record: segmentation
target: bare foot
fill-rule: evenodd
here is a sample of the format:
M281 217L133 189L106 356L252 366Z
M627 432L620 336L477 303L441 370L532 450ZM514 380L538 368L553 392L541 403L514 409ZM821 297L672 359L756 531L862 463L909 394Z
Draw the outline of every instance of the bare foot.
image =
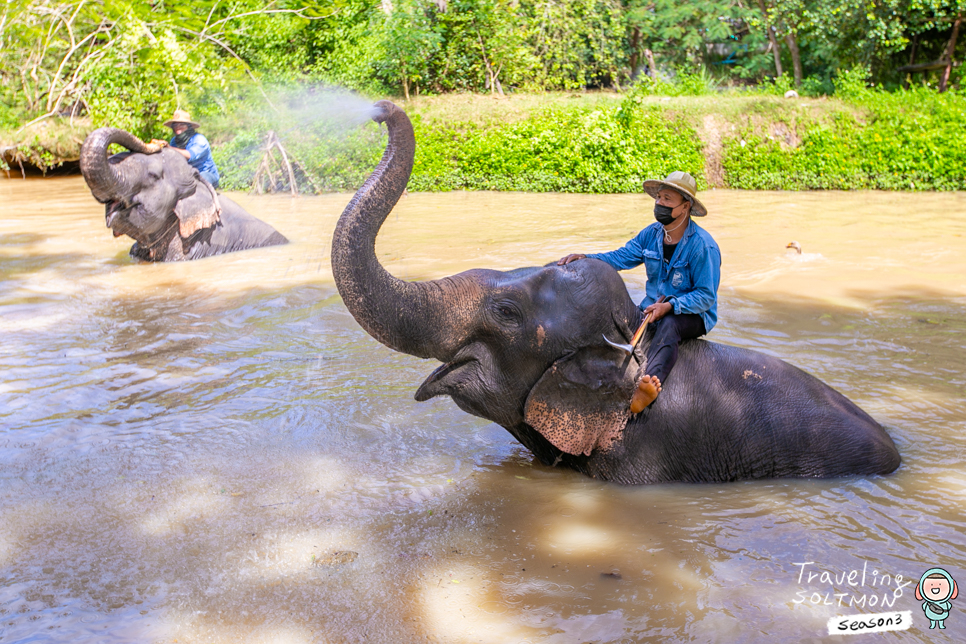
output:
M661 391L662 387L660 380L655 376L644 375L639 384L631 399L630 411L634 414L639 413L653 402Z

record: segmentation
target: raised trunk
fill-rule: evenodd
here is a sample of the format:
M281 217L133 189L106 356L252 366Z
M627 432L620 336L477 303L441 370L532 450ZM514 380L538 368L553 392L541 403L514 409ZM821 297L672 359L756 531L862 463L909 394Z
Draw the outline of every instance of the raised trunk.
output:
M399 280L388 273L378 260L375 251L375 242L379 229L405 189L412 169L415 147L412 125L404 112L388 100L375 104L377 111L372 120L388 125L388 142L383 157L375 170L345 208L334 231L332 246L332 269L338 290L351 314L370 335L394 350L425 358L434 357L442 361L450 360L461 338L454 337L452 292L460 292L460 277L416 283ZM444 338L445 329L452 332Z
M84 141L80 154L80 165L81 171L93 195L99 202L104 203L129 194L132 178L124 176L115 169L108 161L108 149L111 144L117 143L134 152L149 154L157 152L158 148L148 145L126 131L114 128L100 128L91 133Z

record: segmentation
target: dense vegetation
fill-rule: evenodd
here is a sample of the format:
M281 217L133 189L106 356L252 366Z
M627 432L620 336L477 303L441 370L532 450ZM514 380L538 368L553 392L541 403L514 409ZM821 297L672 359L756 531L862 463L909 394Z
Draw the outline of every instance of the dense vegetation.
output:
M855 110L838 112L823 118L778 119L772 122L771 132L753 119L745 119L735 137L726 139L723 162L725 182L729 187L752 189L839 189L966 190L966 148L961 144L962 132L966 130L966 103L961 96L935 93L921 89L897 93L861 89L851 96ZM784 122L786 136L774 136L775 122L780 126Z
M557 94L528 100L524 97L495 101L479 97L472 100L442 97L409 104L419 142L410 190L480 189L611 193L640 191L640 180L683 168L696 176L702 189L714 186L753 189L843 189L966 190L966 149L955 140L966 127L966 103L958 93L939 94L923 88L893 92L864 88L862 81L843 79L837 91L847 99L784 99L780 90L726 94L654 95L639 85L625 93ZM290 154L308 171L303 191L344 190L357 187L378 161L386 140L375 124L346 130L330 119L321 119L314 125L298 127L299 136L287 136ZM261 140L266 124L243 133L215 150L226 187L247 189L262 155Z
M966 125L959 88L962 68L954 65L966 42L958 37L966 0L643 0L336 0L320 3L303 0L0 0L0 139L15 144L28 160L43 168L69 156L86 129L109 123L148 138L165 134L159 124L178 106L206 122L229 187L249 186L260 163L267 130L276 130L294 159L302 190L348 189L358 184L378 157L382 143L376 127L346 129L341 120L287 120L290 99L334 84L372 97L400 96L414 115L420 144L412 185L413 189L511 189L610 192L636 190L641 177L683 167L705 178L707 184L749 188L963 188L966 168L952 137ZM546 99L511 117L495 109L487 119L450 114L432 98L465 91L510 97L503 105L537 93ZM793 88L812 101L809 108L776 98ZM599 99L569 101L563 96L607 89Z
M622 88L642 73L673 79L682 71L701 74L707 82L727 85L759 83L769 78L798 85L807 94L833 93L835 76L854 68L868 69L870 82L892 88L905 81L902 65L954 58L966 44L952 37L966 8L966 0L697 0L685 4L671 0L334 0L318 4L310 0L0 0L0 127L19 124L41 115L87 108L96 123L109 122L146 135L177 106L190 107L200 115L220 114L259 92L259 84L285 82L334 84L374 95L410 95L459 91L490 92ZM949 66L916 75L915 82L959 84L960 68Z

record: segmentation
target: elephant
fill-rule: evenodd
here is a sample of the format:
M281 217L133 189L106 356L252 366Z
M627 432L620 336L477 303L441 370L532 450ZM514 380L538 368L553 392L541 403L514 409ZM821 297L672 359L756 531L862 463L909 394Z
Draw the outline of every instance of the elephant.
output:
M254 217L233 201L220 194L191 167L183 156L165 147L145 143L126 131L114 128L101 128L92 132L83 143L80 156L81 171L95 199L105 205L106 223L116 237L127 235L137 241L130 249L131 256L139 260L161 262L192 260L234 251L284 244L289 241L271 226ZM109 157L107 151L114 142L130 150Z
M683 342L677 363L656 403L633 416L628 404L642 371L648 336L632 355L607 342L627 343L642 320L642 312L632 300L621 277L612 267L596 259L503 271L476 269L430 281L406 282L391 275L376 258L375 241L379 229L405 189L411 172L415 149L413 129L406 113L389 101L379 101L374 120L387 125L388 143L379 165L344 209L334 232L331 257L334 278L345 306L365 331L392 350L442 362L414 393L417 402L447 394L460 409L503 426L544 465L566 467L597 479L630 485L672 482L722 482L768 478L821 478L892 473L900 464L899 452L884 428L850 400L816 378L779 359L755 351L698 339Z

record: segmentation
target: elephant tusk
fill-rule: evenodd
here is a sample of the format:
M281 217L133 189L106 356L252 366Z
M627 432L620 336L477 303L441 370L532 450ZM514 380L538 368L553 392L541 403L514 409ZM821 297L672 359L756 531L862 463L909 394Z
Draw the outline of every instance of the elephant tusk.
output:
M629 354L633 352L634 346L630 344L615 343L609 340L606 335L602 335L603 339L611 346L615 348L619 349Z
M617 343L610 341L606 336L602 336L609 345L624 351L629 354L633 353L639 343L645 332L648 324L651 320L653 313L649 313L634 334L630 343L626 344ZM664 296L660 296L655 303L663 303L668 299Z

